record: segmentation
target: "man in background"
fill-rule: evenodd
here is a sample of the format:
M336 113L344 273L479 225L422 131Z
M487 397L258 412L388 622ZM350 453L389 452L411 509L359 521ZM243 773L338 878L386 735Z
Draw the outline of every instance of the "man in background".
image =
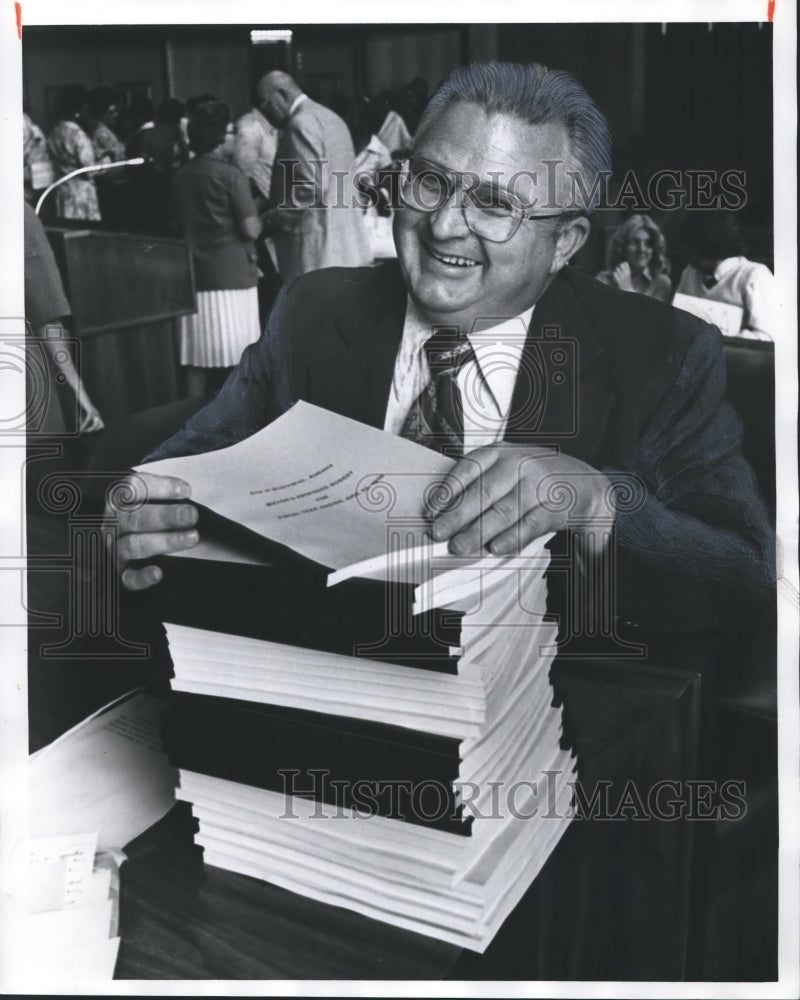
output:
M271 71L259 82L258 91L263 114L274 127L282 130L274 164L270 192L271 206L264 218L266 230L274 238L280 276L286 282L314 270L334 266L355 267L372 262L361 210L350 203L355 189L345 178L354 171L355 154L349 130L343 120L331 110L309 99L291 76L280 71Z
M676 292L694 297L702 301L726 303L742 309L742 321L738 335L749 339L774 340L775 328L773 312L774 276L765 264L749 260L744 254L744 243L736 217L730 210L688 212L681 233L688 251L690 262L682 272Z
M233 161L248 177L254 190L254 196L260 198L264 207L269 200L274 159L277 151L279 134L277 128L270 123L260 109L266 95L263 79L255 89L253 107L237 119L234 144Z

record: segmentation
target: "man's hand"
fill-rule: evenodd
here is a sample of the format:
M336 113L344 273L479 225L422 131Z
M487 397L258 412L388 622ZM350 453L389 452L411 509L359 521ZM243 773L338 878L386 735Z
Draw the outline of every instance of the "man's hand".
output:
M629 291L634 291L632 276L630 265L626 262L622 262L613 271L612 276L615 284L620 290Z
M613 492L607 476L580 460L535 447L500 444L476 449L460 460L443 481L441 493L450 499L445 508L429 507L428 513L433 517L432 533L435 541L449 540L450 553L462 555L484 552L500 555L515 554L540 535L570 527L585 530L601 520L608 527L614 517Z
M120 500L117 504L109 503L106 508L106 519L116 521L118 526L117 569L124 587L133 591L145 589L161 581L162 575L160 568L154 565L136 567L129 565L133 561L143 560L196 545L199 540L198 532L194 528L198 518L198 510L192 504L173 502L190 499L191 491L189 484L178 478L138 473L129 477L114 493Z

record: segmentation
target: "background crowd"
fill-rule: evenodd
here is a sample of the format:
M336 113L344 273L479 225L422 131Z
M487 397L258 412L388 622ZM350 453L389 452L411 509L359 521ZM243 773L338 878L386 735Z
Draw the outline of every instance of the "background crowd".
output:
M332 265L359 266L393 256L391 174L410 151L412 138L429 95L428 81L418 77L397 89L355 99L338 92L327 106L311 99L289 74L273 70L254 85L251 108L234 120L228 103L209 93L163 100L159 105L137 93L124 102L112 88L64 87L55 104L57 121L47 137L26 113L23 117L25 194L33 206L52 183L61 180L40 209L44 223L186 239L192 250L198 312L180 319L179 354L187 396L217 390L250 342L257 340L282 284L305 272ZM728 211L688 212L678 234L685 268L673 274L665 235L653 217L633 213L606 234L606 264L596 277L609 286L671 302L676 292L701 302L724 302L741 308L740 336L772 340L772 274L767 266L747 259L735 213ZM356 174L364 197L361 205L342 206L341 175ZM337 212L319 208L339 202Z

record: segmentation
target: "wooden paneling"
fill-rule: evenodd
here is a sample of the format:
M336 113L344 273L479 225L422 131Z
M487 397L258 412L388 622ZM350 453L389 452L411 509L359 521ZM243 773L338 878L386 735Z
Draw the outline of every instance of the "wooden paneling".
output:
M209 30L187 28L170 31L165 42L165 56L168 69L170 92L183 100L195 95L209 93L230 104L234 116L241 115L250 105L250 29L246 27L222 27Z
M180 240L96 231L66 230L48 230L60 264L73 313L75 330L81 337L160 321L193 312L196 307L191 259L188 244Z
M81 342L80 356L76 360L87 391L107 423L116 417L170 402L178 398L178 364L175 340L175 317L195 311L194 285L189 247L184 241L82 230L49 230L73 312L73 328Z

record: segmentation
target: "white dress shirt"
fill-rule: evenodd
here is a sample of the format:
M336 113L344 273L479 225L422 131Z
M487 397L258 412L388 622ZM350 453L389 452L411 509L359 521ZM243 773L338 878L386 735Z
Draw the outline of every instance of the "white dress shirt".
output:
M288 113L288 117L291 118L295 111L304 103L309 99L307 94L301 92L294 100L289 109Z
M462 401L465 453L482 446L497 443L504 435L521 358L534 306L521 314L467 335L477 359L464 365L458 373L458 385ZM423 345L432 335L431 324L422 317L409 296L401 344L397 356L383 430L400 435L409 412L431 377Z
M278 130L270 124L260 110L254 108L242 115L237 122L237 131L234 144L233 161L253 182L265 199L269 199L273 165L278 143Z
M689 264L683 271L676 291L705 300L736 304L744 309L742 328L739 335L753 339L774 339L775 329L773 317L774 277L766 265L751 261L741 255L721 260L714 273L715 284L707 289L703 283L703 277L697 269Z

